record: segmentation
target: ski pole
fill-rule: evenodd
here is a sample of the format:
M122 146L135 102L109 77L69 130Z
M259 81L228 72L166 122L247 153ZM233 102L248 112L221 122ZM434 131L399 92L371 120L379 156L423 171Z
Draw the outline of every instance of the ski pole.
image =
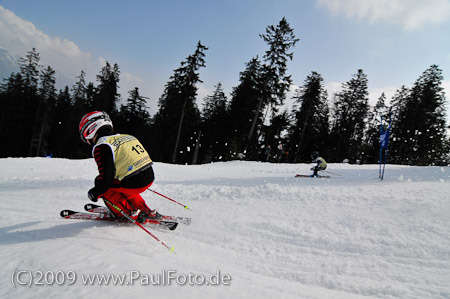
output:
M174 247L171 247L167 245L156 236L153 234L134 219L128 215L121 209L117 206L115 205L105 198L103 198L105 202L114 208L122 214L122 215L145 231L145 232L151 236L157 241L165 247L170 251L175 253L174 251Z
M148 190L149 190L155 193L156 194L161 196L174 202L182 206L186 209L188 209L192 211L189 207L186 206L188 205L184 205L164 195L153 190L149 188Z
M328 171L324 170L318 170L321 171L335 175L339 176L343 176L342 175ZM309 164L314 166L316 165L314 164Z
M342 175L328 171L324 170L321 171L323 171L334 175L341 176L342 176Z

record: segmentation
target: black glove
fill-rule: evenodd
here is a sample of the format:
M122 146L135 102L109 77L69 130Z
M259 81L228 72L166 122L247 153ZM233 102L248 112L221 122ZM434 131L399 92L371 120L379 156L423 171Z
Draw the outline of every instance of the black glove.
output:
M98 201L98 197L96 196L94 192L94 188L93 188L89 190L87 194L89 199L94 202L97 202Z

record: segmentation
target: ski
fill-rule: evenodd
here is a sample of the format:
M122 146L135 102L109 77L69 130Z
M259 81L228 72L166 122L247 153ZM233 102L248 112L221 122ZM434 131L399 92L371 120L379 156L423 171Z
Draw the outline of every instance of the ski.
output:
M309 175L296 174L295 177L309 178L313 178L315 177L313 177ZM315 178L317 178L330 178L330 176L326 176L320 175Z
M92 213L106 213L109 211L107 207L101 206L94 204L86 204L84 207L85 211ZM160 220L175 221L181 223L185 225L189 225L191 223L192 219L193 218L186 217L182 217L172 216L162 215L162 219Z
M115 219L108 217L106 213L94 213L80 212L69 210L63 210L60 212L60 216L66 219L92 220L109 221L120 223L132 223L126 219ZM178 224L178 222L172 220L158 219L147 219L142 225L151 224L160 225L167 228L171 230L175 230Z
M108 209L106 207L100 206L93 204L86 204L84 207L85 211L93 213L107 213L108 211Z

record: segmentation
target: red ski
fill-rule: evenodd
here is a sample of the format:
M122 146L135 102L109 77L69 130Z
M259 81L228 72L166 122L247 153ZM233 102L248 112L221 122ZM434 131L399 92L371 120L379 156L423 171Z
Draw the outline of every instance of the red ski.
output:
M109 221L120 223L133 223L127 219L117 219L108 217L108 214L104 213L96 213L78 212L70 210L63 210L60 212L60 216L66 219L92 220ZM172 220L156 219L146 219L143 225L149 224L160 225L168 228L171 230L175 230L178 224L178 222Z
M296 174L295 177L310 178L314 178L313 176L309 175ZM330 178L330 176L324 176L320 175L315 178Z
M92 213L101 213L106 214L109 212L108 208L94 204L86 204L84 207L85 211ZM162 217L160 220L174 221L180 223L187 225L191 224L192 218L186 217L179 217L175 216L161 215Z

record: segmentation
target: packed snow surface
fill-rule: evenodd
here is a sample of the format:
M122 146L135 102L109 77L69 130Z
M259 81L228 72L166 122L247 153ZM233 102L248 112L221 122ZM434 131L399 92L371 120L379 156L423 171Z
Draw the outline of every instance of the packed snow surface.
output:
M93 159L79 160L33 158L15 159L0 159L0 253L1 275L0 298L296 298L450 298L450 168L387 165L383 182L378 179L379 165L330 164L327 170L340 175L330 174L330 179L294 178L295 173L309 174L310 164L276 164L240 161L192 166L154 163L156 179L152 189L190 207L191 211L150 191L142 193L148 205L163 214L193 217L191 225L181 225L174 231L152 226L146 226L156 236L175 250L171 252L134 224L119 224L110 222L62 219L58 213L64 209L81 211L88 200L86 194L98 172Z

